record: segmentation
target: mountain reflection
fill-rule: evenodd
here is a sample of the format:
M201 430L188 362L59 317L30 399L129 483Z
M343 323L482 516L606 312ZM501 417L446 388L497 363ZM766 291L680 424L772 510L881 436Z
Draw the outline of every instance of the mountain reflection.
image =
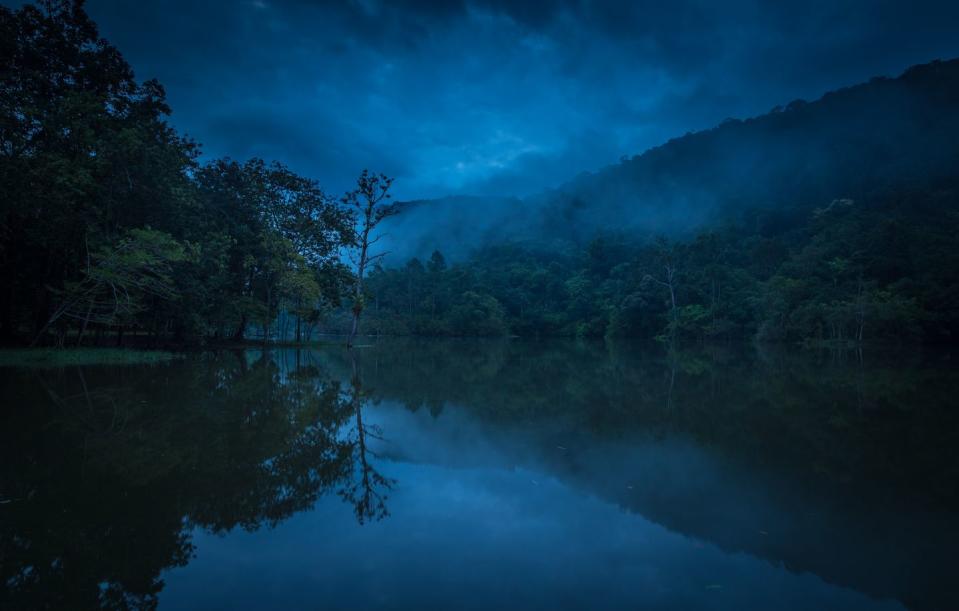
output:
M726 552L745 553L878 598L892 598L916 609L954 608L951 553L959 541L954 517L959 507L957 372L947 355L934 353L887 356L837 352L758 351L745 347L688 349L566 342L390 341L368 349L206 353L163 365L48 369L0 369L6 405L0 430L0 606L7 608L150 608L156 605L164 569L190 563L194 529L216 533L273 526L327 496L343 498L361 525L389 517L388 496L403 484L389 477L389 462L467 466L488 464L491 453L510 468L526 467L682 534L715 544ZM382 404L404 413L418 412L434 424L459 418L471 424L453 434L436 425L409 444L379 416ZM483 451L470 444L482 437Z

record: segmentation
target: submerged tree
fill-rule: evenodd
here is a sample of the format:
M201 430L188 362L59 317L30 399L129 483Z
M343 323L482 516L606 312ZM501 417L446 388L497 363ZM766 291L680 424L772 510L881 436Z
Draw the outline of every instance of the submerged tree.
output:
M359 320L364 307L364 276L367 268L376 261L382 258L389 253L383 252L371 255L370 248L383 237L381 233L371 237L379 223L384 219L397 213L396 207L388 202L391 197L389 192L393 179L381 174L373 174L364 169L357 181L357 188L344 196L343 203L353 209L353 240L356 274L353 290L352 323L347 346L352 347L359 329Z

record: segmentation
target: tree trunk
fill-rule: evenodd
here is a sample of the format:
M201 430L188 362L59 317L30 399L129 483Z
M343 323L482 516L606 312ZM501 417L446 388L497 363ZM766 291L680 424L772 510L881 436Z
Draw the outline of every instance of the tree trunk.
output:
M347 345L348 349L353 347L355 338L358 332L358 329L360 313L360 309L355 307L353 311L352 324L350 333L348 338Z
M367 260L368 238L369 228L368 224L363 234L361 252L357 273L357 279L355 284L354 293L353 315L351 331L347 343L347 348L352 348L359 329L359 320L362 309L363 277Z
M241 319L237 328L233 335L232 340L239 342L243 340L245 331L247 324L247 316L245 313L241 315Z
M266 315L264 320L263 341L264 345L268 344L269 328L272 320L271 311L271 296L272 288L268 283L266 298Z
M83 323L79 332L76 344L78 347L82 346L82 341L87 329L90 318L92 314L93 303L91 302L86 313Z
M5 296L0 307L0 342L5 343L12 343L16 332L14 321L15 303L14 305L16 285L13 281L8 281L7 289L4 293ZM14 278L14 274L7 274L6 278Z

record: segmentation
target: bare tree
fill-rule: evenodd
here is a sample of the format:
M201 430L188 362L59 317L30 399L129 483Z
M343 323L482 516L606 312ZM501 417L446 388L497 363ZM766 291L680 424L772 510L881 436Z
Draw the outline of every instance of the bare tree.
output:
M676 284L678 271L674 249L665 239L659 238L656 243L657 257L664 270L662 277L655 276L651 274L646 274L643 279L644 282L652 282L668 290L670 302L670 311L671 327L670 334L674 333L678 315L678 309L676 297Z
M663 264L664 269L664 273L662 278L657 277L647 274L644 279L651 281L667 289L670 299L671 318L675 321L676 317L677 307L675 293L675 284L676 268L672 262L667 262Z
M356 268L356 276L353 289L352 324L346 347L352 347L359 329L359 320L364 307L363 281L366 270L372 263L389 253L385 252L371 255L371 247L382 238L384 234L371 235L382 220L397 213L397 208L387 201L392 197L388 192L394 180L382 174L373 174L364 169L357 181L357 188L344 196L343 203L353 209L353 262Z

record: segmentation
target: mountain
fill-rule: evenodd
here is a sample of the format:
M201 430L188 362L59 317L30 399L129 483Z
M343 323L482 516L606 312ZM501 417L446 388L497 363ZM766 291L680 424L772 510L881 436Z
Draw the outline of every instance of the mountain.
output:
M959 180L959 59L913 66L897 78L877 77L866 83L831 92L812 102L797 100L761 116L745 120L729 119L712 129L683 136L593 173L584 173L557 188L526 198L452 197L406 203L404 213L394 219L390 233L403 239L390 245L400 255L427 255L435 247L456 257L495 240L564 240L582 244L601 232L621 231L642 235L662 234L684 236L715 223L746 223L760 232L774 234L792 227L812 210L837 199L868 200L899 190L926 190L955 185Z

